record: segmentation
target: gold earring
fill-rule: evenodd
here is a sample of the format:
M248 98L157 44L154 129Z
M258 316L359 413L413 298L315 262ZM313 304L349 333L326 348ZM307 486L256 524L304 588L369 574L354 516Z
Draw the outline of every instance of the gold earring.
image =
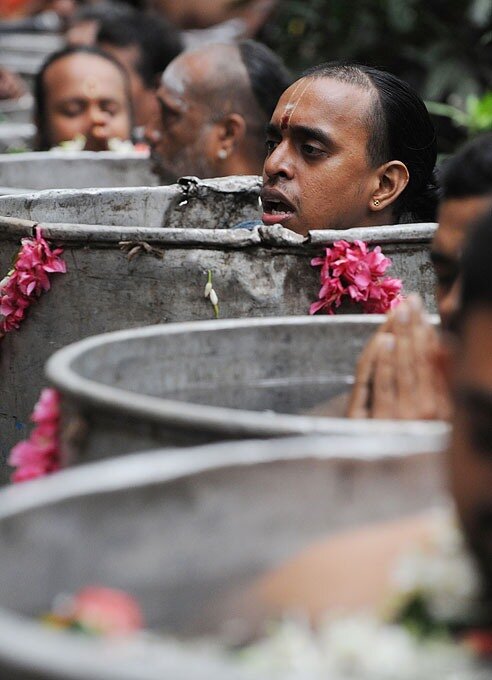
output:
M375 199L373 202L374 206L377 207L381 204L380 203L379 199Z

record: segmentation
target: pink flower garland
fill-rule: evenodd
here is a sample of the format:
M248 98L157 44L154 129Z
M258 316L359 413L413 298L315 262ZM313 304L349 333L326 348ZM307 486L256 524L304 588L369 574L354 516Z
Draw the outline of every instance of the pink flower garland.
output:
M369 251L366 243L358 240L351 244L343 240L334 243L332 248L326 248L325 256L315 258L310 262L314 266L321 266L320 276L322 285L318 296L319 300L313 303L310 308L311 315L325 308L327 314L334 314L335 309L340 306L344 298L361 305L362 311L369 314L376 313L385 313L397 305L401 299L402 280L384 276L392 261L384 256L379 246Z
M66 264L60 257L63 251L59 248L52 251L49 245L42 236L41 228L37 226L35 230L35 237L22 239L22 245L15 262L14 267L0 283L0 312L4 317L0 324L0 337L13 330L18 329L25 316L26 310L43 292L50 289L49 273L66 273Z
M60 413L59 404L60 400L58 392L54 389L47 388L42 390L39 400L35 406L31 419L36 425L28 439L20 442L12 449L8 462L10 466L17 468L16 472L11 476L14 483L27 481L53 473L60 469L59 439L59 429Z

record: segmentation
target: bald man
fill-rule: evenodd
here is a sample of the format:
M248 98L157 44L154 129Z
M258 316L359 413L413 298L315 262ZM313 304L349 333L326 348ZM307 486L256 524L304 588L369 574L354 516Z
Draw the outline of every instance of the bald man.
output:
M190 175L205 178L235 175L261 175L265 154L265 129L280 96L291 82L290 76L280 60L266 47L253 41L244 41L237 45L213 44L183 53L173 60L164 73L157 94L160 109L159 114L147 127L146 136L151 147L155 171L163 184L174 182L181 176Z

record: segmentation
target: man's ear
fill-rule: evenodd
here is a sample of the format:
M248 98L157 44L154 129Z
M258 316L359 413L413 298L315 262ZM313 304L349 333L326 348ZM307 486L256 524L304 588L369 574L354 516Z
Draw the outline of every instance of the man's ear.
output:
M232 113L225 116L217 125L218 132L215 143L217 148L215 152L216 156L219 160L225 160L231 156L242 144L246 134L247 125L245 120L240 114Z
M377 180L375 189L372 193L369 208L373 212L383 211L391 206L397 199L405 189L409 181L409 173L405 164L400 161L391 161L377 168Z

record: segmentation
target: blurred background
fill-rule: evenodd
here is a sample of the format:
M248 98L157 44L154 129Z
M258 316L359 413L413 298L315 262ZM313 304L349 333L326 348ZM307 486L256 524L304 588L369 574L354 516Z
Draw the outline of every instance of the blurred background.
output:
M232 37L257 37L279 53L296 75L312 64L337 59L359 61L389 70L410 82L424 98L434 116L439 136L440 154L448 154L470 135L492 129L492 0L322 0L135 0L125 3L144 10L158 11L189 36L188 44L192 44L203 33L211 38ZM61 26L83 7L105 3L99 0L0 0L0 30L7 30L7 22L17 23L27 17L57 16Z
M471 133L492 129L492 0L357 0L351 3L344 0L280 0L272 17L262 30L262 39L278 52L295 72L322 61L341 59L359 61L389 70L411 83L428 102L438 128L441 153L449 153Z

